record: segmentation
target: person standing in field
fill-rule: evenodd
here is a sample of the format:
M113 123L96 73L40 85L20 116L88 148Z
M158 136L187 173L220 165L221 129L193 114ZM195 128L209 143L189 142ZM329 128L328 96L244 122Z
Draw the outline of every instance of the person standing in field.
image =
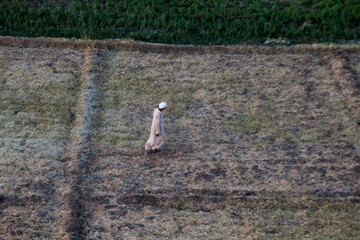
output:
M154 110L152 124L150 132L150 136L147 142L146 141L145 149L146 151L155 152L159 152L160 150L160 146L163 145L166 139L166 135L162 127L162 120L163 116L162 112L165 108L167 103L163 102L162 101L159 105L159 107Z

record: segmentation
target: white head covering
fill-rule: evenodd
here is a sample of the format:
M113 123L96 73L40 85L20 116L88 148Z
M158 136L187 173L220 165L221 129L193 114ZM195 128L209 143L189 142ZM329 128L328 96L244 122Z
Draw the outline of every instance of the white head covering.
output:
M159 109L164 109L166 106L166 102L161 102L159 105Z

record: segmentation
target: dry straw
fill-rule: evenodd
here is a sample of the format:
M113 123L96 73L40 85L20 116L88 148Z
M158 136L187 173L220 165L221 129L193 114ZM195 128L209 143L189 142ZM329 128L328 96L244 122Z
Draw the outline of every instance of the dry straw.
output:
M176 84L180 77L182 73L184 66L184 61L182 57L182 64L179 72L178 73L176 77L175 78L175 73L173 78L175 79L174 80L172 86L168 94L168 97L166 98L166 102L169 103L174 89L176 85Z

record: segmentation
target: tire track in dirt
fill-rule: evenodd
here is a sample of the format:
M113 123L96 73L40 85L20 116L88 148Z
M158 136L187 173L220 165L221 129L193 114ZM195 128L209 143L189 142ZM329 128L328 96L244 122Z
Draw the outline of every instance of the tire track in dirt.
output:
M91 171L90 164L95 158L92 138L96 128L96 123L95 119L98 113L100 100L99 93L99 87L101 68L101 57L102 53L97 49L87 48L84 54L84 63L82 73L82 81L81 90L78 101L76 118L74 127L71 131L70 136L70 141L65 155L68 160L66 168L70 190L66 200L69 214L65 224L66 231L70 239L84 239L86 235L87 220L91 213L88 200L92 191L90 187L91 175Z

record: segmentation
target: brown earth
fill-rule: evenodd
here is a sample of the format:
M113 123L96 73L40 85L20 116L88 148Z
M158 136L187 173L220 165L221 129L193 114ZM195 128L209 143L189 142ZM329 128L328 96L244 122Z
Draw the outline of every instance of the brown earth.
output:
M300 239L355 239L360 233L360 136L359 81L360 65L359 46L306 45L287 47L236 46L232 47L203 47L148 44L129 41L82 41L1 37L0 42L0 230L0 238L11 239L285 239L291 238ZM164 128L168 137L166 144L160 153L146 154L143 149L149 133L152 111L160 101L168 101L168 106L164 112Z

